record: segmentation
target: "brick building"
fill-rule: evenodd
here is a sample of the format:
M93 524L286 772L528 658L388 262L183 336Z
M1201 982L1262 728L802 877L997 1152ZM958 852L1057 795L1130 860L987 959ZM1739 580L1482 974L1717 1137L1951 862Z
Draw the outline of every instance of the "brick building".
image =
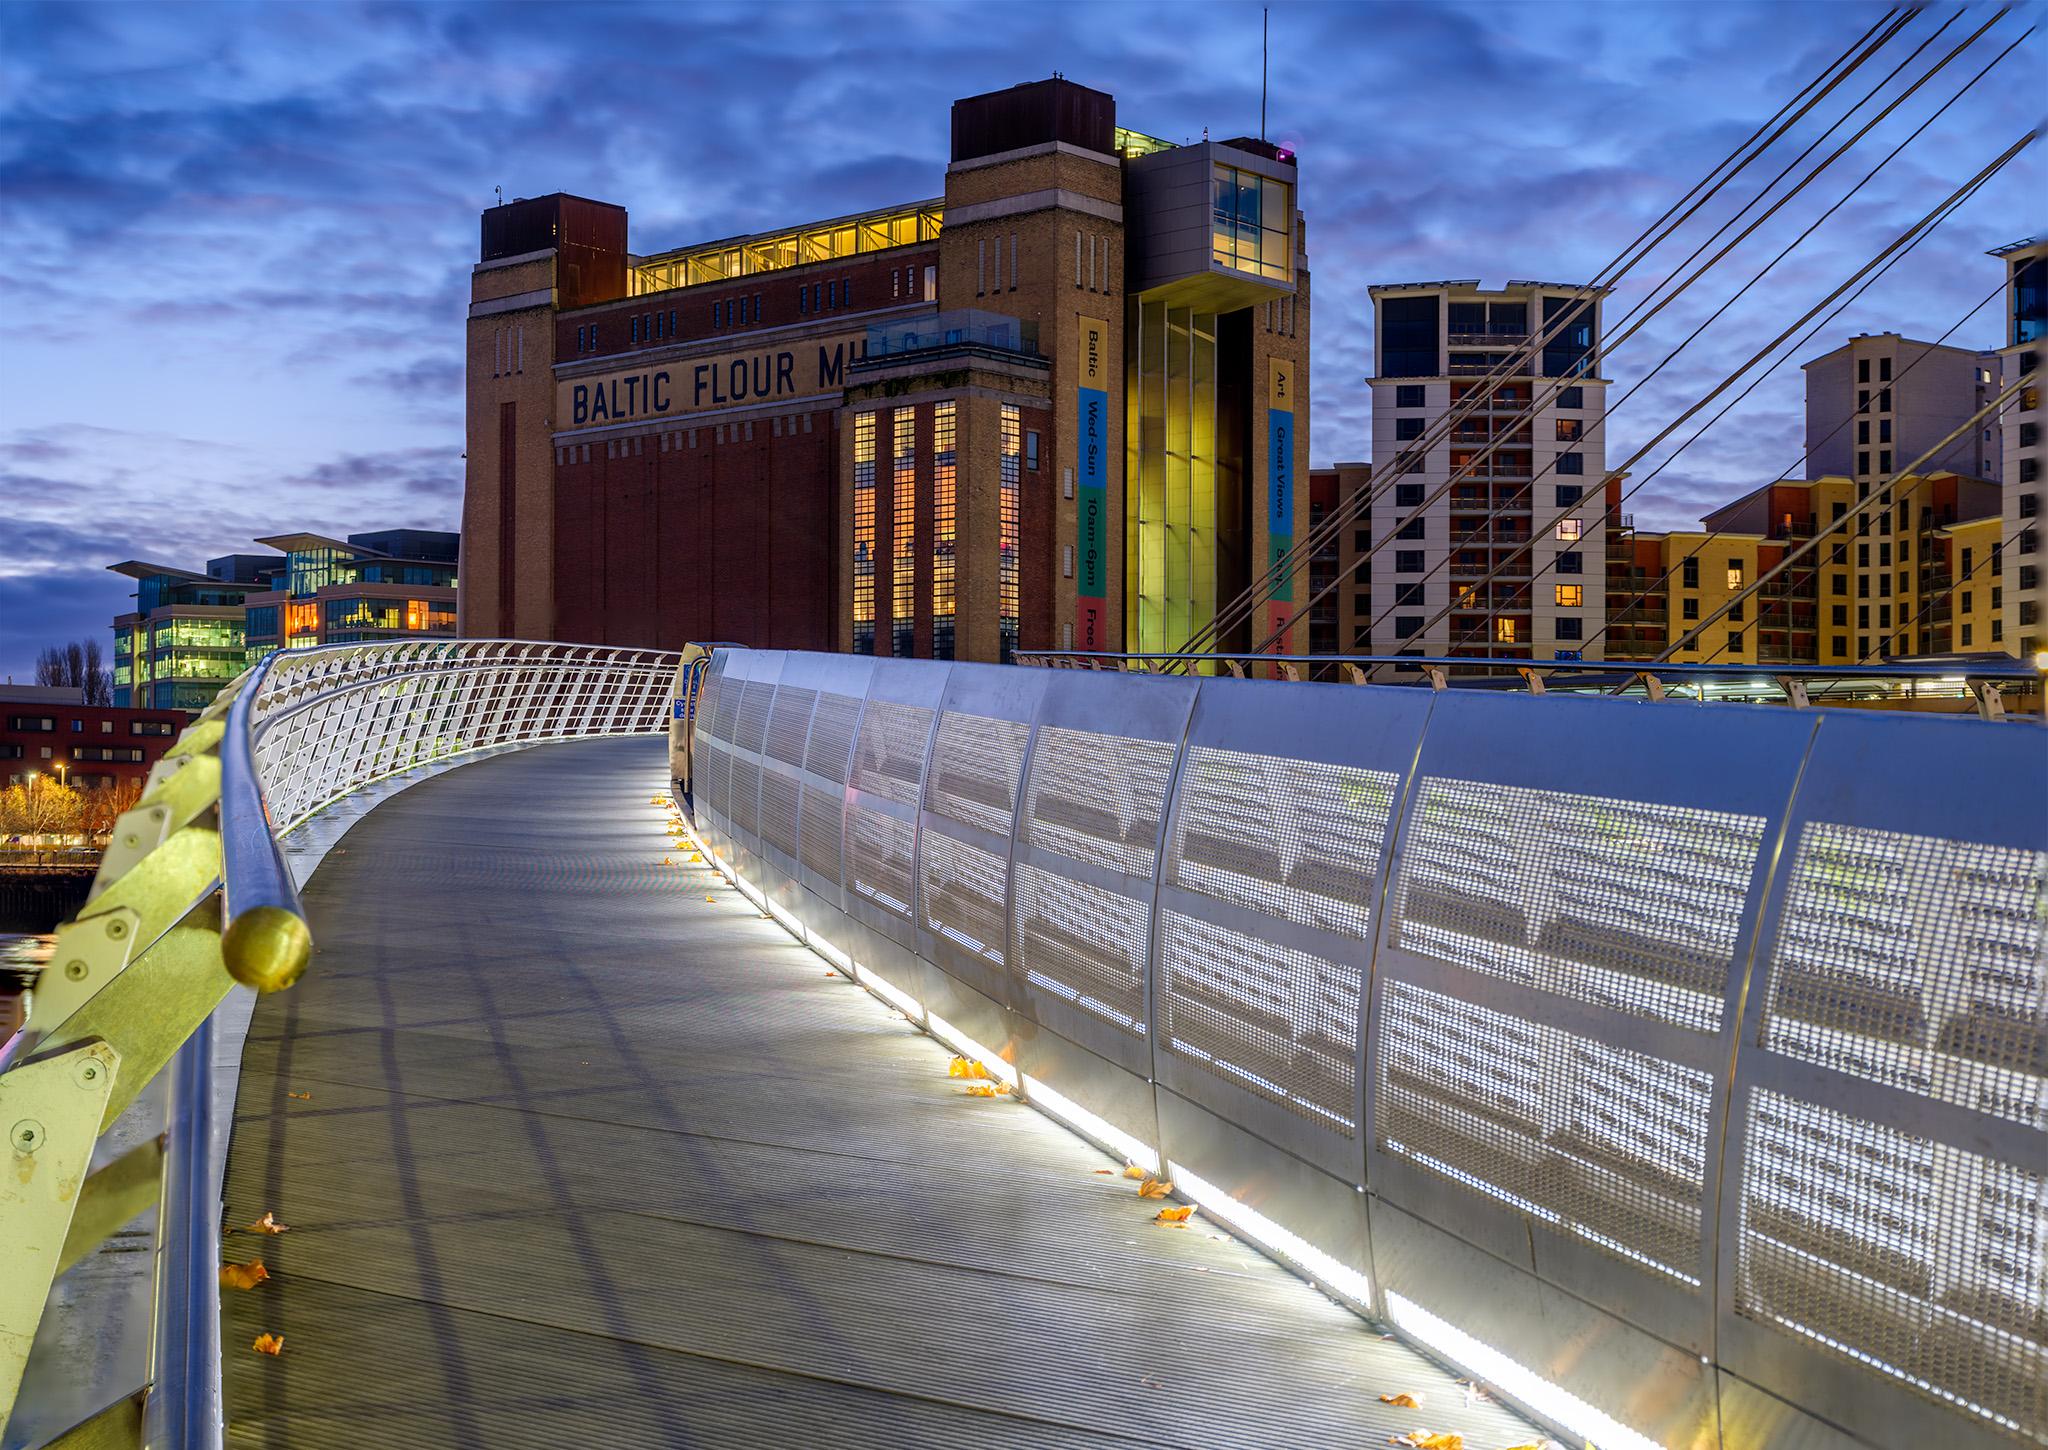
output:
M956 102L942 196L644 256L629 252L623 208L563 194L486 211L468 328L468 437L462 632L675 648L690 639L993 661L1021 648L1177 648L1307 526L1307 285L1293 155L1257 139L1172 145L1118 127L1112 96L1056 78ZM1304 569L1254 625L1289 624L1308 587Z
M0 685L0 785L12 785L39 776L82 789L144 782L151 767L173 743L189 717L178 709L134 709L116 706L86 706L78 689Z

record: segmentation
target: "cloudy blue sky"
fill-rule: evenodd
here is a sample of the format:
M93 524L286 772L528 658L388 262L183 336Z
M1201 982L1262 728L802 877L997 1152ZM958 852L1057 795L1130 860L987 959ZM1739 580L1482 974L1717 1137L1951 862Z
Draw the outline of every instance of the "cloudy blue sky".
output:
M940 192L951 99L1057 71L1116 93L1122 123L1171 138L1247 133L1258 124L1258 4L973 4L0 4L0 676L24 677L41 642L104 632L125 591L103 565L132 556L194 564L274 530L456 525L461 499L463 312L479 212L493 197L569 190L627 205L642 252ZM1366 454L1371 283L1448 277L1575 279L1589 275L1883 10L1867 3L1281 4L1272 6L1271 134L1299 150L1314 289L1313 445L1318 464ZM1612 419L1614 462L2041 117L2048 50L2035 34ZM2029 151L1799 354L1863 329L1938 337L1997 285L1985 248L2048 229L2047 172ZM1608 363L1626 386L2007 43L2043 17L2039 0L2008 15L1789 208ZM1689 523L1705 507L1799 466L1803 397L1796 357L1636 498L1640 524ZM1953 21L1909 75L1994 13L1931 9L1909 37ZM1651 257L1609 305L1613 321L1690 248ZM1955 333L1969 347L1999 342L1995 305ZM1875 73L1860 73L1816 117L1834 122Z

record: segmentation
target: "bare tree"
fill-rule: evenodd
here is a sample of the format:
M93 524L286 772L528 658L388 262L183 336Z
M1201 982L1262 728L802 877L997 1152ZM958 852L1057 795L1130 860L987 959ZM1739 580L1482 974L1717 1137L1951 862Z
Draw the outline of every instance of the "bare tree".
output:
M98 638L47 647L39 653L36 664L36 684L43 686L81 689L85 705L108 705L112 703L112 681Z
M78 788L77 829L88 838L88 844L104 846L121 814L134 806L142 795L144 782L133 779L116 779L107 784Z

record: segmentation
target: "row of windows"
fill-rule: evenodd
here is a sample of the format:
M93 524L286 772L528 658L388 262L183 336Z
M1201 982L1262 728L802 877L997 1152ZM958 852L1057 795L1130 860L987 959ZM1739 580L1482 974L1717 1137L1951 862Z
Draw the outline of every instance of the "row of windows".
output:
M890 269L891 297L896 300L936 301L936 266L925 266L922 270L922 288L920 294L918 268L914 265Z
M851 277L811 284L798 288L799 314L808 314L839 309L851 305Z
M26 733L55 733L59 727L56 717L45 716L13 715L8 718L9 730ZM168 721L137 720L128 722L128 735L140 737L167 737L174 734L177 727ZM87 721L73 716L69 721L70 733L85 733ZM104 719L98 722L100 734L114 734L116 721Z
M657 443L659 452L677 452L709 445L754 441L756 420L749 419L699 428L667 431L653 435L643 434L605 441L605 455L607 459L643 456L650 438ZM767 421L775 438L814 432L814 413L772 415ZM592 460L591 444L584 443L558 446L555 451L557 465L588 463Z
M1883 381L1890 381L1892 376L1892 359L1889 355L1878 358L1878 380ZM1871 382L1871 358L1867 357L1858 358L1858 382L1863 383Z
M1074 287L1083 289L1085 277L1085 290L1110 295L1115 291L1111 276L1111 253L1110 238L1102 234L1077 232L1074 241Z
M1426 384L1397 384L1396 389L1396 407L1404 410L1426 407ZM1562 410L1584 410L1584 389L1580 384L1558 389L1550 405ZM1497 407L1527 407L1532 400L1510 389L1504 389L1493 395L1492 402ZM1463 399L1455 395L1452 399L1454 405Z
M1289 336L1297 336L1296 319L1297 313L1296 298L1291 295L1267 301L1264 308L1264 328L1266 332Z

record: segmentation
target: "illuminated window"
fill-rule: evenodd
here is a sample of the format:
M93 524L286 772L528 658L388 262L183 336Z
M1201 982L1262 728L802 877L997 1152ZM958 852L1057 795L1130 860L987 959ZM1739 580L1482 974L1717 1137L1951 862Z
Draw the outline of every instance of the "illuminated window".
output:
M1017 646L1019 623L1020 454L1021 412L1016 406L1003 405L1001 415L1000 517L999 522L999 659L1010 663ZM1035 444L1037 433L1029 435Z
M1218 166L1215 171L1212 240L1214 260L1225 266L1269 278L1286 279L1291 275L1291 241L1292 203L1289 184L1228 166Z
M853 583L854 653L875 654L875 623L876 469L877 415L873 412L858 413L854 420L854 579Z
M1582 537L1582 522L1575 518L1559 520L1555 536L1561 541L1576 541Z
M893 421L892 579L892 653L898 657L911 657L914 647L915 420L915 408L895 409Z
M1726 573L1727 586L1731 589L1740 589L1743 584L1743 569L1739 561L1730 560Z
M955 655L956 588L956 404L948 400L933 405L933 528L932 565L933 659L952 659Z
M1514 619L1509 617L1498 617L1495 621L1495 628L1496 640L1501 643L1510 644L1514 643L1516 639L1516 623Z
M1561 607L1581 607L1583 603L1583 587L1579 585L1559 584L1554 586L1555 603Z

